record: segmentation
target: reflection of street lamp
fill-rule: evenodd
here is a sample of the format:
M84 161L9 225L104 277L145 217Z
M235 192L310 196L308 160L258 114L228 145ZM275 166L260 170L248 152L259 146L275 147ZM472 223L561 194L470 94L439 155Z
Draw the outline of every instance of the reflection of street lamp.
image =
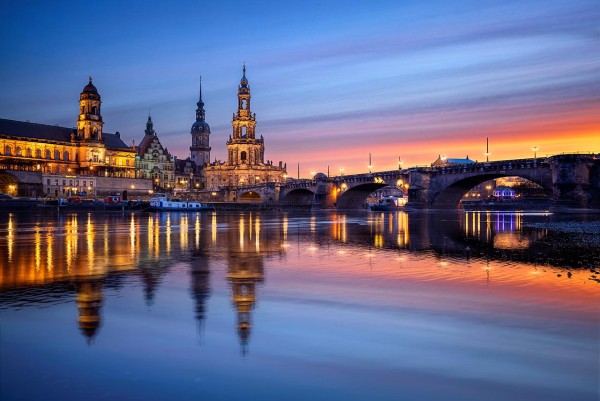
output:
M540 147L535 146L531 148L533 149L532 150L534 153L534 158L537 158L537 152L539 148Z
M490 196L490 191L492 187L492 186L488 184L489 185L486 185L487 195L488 199Z

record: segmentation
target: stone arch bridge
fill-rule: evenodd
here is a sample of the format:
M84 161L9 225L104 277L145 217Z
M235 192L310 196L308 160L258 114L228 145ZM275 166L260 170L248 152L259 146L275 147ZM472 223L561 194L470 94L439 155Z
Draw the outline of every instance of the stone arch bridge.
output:
M474 187L488 180L510 176L517 176L530 180L545 189L555 204L574 207L591 207L600 208L600 157L592 154L566 154L541 158L508 160L436 167L418 167L400 170L342 176L318 180L294 180L280 186L278 199L283 205L308 204L345 209L362 208L370 193L387 186L394 186L408 191L408 208L419 209L452 209L457 207L464 194Z

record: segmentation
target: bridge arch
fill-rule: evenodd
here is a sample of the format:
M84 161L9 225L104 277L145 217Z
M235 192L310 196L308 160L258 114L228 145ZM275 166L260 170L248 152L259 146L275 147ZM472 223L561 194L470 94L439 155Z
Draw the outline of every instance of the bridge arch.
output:
M348 188L344 190L344 184L342 184L341 191L338 195L337 200L337 209L357 209L363 207L368 196L377 190L389 186L384 182L372 182L368 183L360 184Z
M289 191L282 199L283 204L297 205L310 205L314 199L315 193L309 189L303 188L299 188Z
M487 173L486 174L476 175L457 180L449 185L440 192L433 194L431 201L431 208L436 209L453 209L457 208L464 195L473 188L487 181L507 177L518 177L526 179L538 185L551 194L552 188L552 183L544 181L530 175L526 174Z
M260 193L255 191L249 190L239 194L238 201L241 202L251 203L252 202L261 202L262 200Z

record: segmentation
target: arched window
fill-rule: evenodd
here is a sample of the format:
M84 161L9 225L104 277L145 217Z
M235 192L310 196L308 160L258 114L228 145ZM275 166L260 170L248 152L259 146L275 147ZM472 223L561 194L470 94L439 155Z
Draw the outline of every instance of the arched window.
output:
M90 114L96 115L97 113L97 108L96 106L92 106L92 113Z
M65 161L69 161L70 157L69 153L68 151L64 151L63 154L63 158Z
M40 149L36 149L36 158L42 158L42 150Z
M242 151L241 154L241 160L244 164L245 163L247 159L247 155L246 151Z
M47 159L51 159L51 151L47 149L46 151L45 149L45 158Z
M247 127L245 126L244 125L241 129L241 136L242 138L246 138L247 136Z
M18 156L22 156L22 151L20 147L16 147L15 151L15 155Z
M5 148L5 152L3 153L7 156L10 156L12 154L12 150L10 145L6 145Z
M55 150L54 153L54 159L59 160L60 160L60 152L59 150Z
M32 150L31 148L27 148L26 152L26 156L28 157L32 157Z

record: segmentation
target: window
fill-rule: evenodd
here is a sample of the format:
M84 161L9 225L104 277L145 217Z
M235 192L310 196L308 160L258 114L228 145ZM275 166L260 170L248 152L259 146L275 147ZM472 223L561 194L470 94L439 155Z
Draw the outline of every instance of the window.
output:
M40 149L36 149L36 158L42 158L42 150Z
M96 106L92 106L92 113L90 114L96 115L97 113L97 108Z
M105 162L106 164L110 164L110 158L109 157L105 157Z
M18 156L22 156L21 149L20 147L16 147L15 151L15 155Z
M64 181L62 183L64 187L66 184L66 180L62 180Z
M241 154L241 161L244 162L247 160L247 155L246 151L242 151Z
M60 160L60 152L59 150L55 150L54 153L54 159L59 160Z
M50 150L46 150L45 153L45 158L47 159L51 159L51 154Z
M7 156L9 156L13 153L12 152L11 146L7 145L5 146L5 150L4 154Z
M69 161L70 157L69 153L68 151L64 151L63 154L63 158L65 161Z
M92 181L90 181L90 185L88 186L93 187L94 186L94 182Z
M99 160L98 154L96 153L95 152L92 156L93 163L94 162L98 162Z
M31 148L27 148L26 153L27 157L32 157L32 152Z
M83 181L83 185L84 187L87 186L86 183L86 181Z
M244 125L241 129L241 136L242 138L246 138L247 136L247 127L245 126Z
M51 184L51 180L49 179L47 179L47 185L50 185Z

